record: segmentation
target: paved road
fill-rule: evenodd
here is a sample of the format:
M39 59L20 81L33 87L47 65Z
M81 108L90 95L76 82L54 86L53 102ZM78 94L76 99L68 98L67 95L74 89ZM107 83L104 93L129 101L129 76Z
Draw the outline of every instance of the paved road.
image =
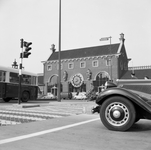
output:
M42 108L40 107L22 108L9 106L1 107L0 108L1 111L11 111L9 112L1 112L4 114L17 116L21 116L18 120L23 121L23 123L14 125L2 126L0 128L0 149L7 150L34 150L32 149L41 150L75 150L112 150L135 150L133 149L142 150L150 150L151 148L150 140L151 130L151 121L145 120L141 120L132 127L129 131L125 132L120 132L110 131L103 126L101 122L98 114L93 114L93 115L88 112L94 103L92 102L71 102L73 103L67 102L62 103L54 102L47 105L43 104ZM40 118L42 119L30 121L32 117L33 118ZM24 120L28 120L28 123L24 123Z
M0 109L0 126L10 125L14 125L18 124L31 122L35 121L39 121L56 118L78 114L86 113L87 110L85 109L89 108L89 114L91 109L94 104L93 102L86 102L82 101L77 102L73 101L72 102L66 101L62 102L50 102L44 103L46 102L38 103L24 103L19 105L17 104L10 105L10 103L1 106ZM23 108L24 107L26 108Z
M126 132L120 132L110 131L105 128L100 121L98 115L82 114L80 115L75 115L71 116L52 119L47 120L38 122L27 123L14 126L5 126L1 127L0 142L0 148L4 150L34 150L32 149L41 150L135 150L133 149L142 150L150 150L151 148L150 140L151 128L151 121L140 121L132 127L130 131Z

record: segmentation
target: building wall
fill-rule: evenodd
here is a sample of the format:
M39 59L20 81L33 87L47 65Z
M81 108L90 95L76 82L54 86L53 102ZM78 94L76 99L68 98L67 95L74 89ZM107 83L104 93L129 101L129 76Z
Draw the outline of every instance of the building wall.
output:
M113 44L111 47L113 48L108 51L109 50L107 45L106 45L102 47L94 47L72 50L67 53L67 51L60 56L63 58L67 58L61 60L62 64L61 77L61 82L63 87L61 87L63 92L69 92L69 86L71 91L71 87L73 84L73 79L75 76L75 74L78 74L82 75L84 83L81 87L84 85L86 88L86 92L90 89L92 84L100 87L100 84L105 84L103 80L107 80L112 79L113 82L116 82L116 79L119 79L127 72L128 68L128 61L131 60L127 58L127 56L124 44L125 38L124 40L124 35L122 32L120 35L120 44ZM45 86L44 89L45 95L47 92L47 87L49 84L49 88L52 88L52 81L57 83L58 69L58 52L55 52L55 48L53 46L52 50L52 54L44 64L44 82ZM112 54L111 65L112 66L106 66L106 61ZM92 67L92 64L93 60L98 60L99 64L98 67ZM81 60L86 62L86 67L84 68L80 68L80 64ZM92 78L89 80L87 77L87 72L89 69L92 73ZM75 64L73 69L69 69L67 65L71 62ZM64 80L64 75L66 71L67 75L67 80ZM49 67L51 71L47 71L47 67L51 65L53 67ZM100 74L101 72L108 76L107 78ZM54 84L54 89L57 85L58 84ZM80 51L78 50L81 50L81 57L79 53ZM50 79L54 79L55 78L56 82ZM65 57L66 54L70 54L66 56ZM97 56L97 55L101 55L102 56ZM100 82L101 79L103 82ZM97 84L99 81L99 85ZM74 87L76 87L75 85L74 83Z
M98 57L92 57L90 58L83 58L68 60L62 60L62 67L63 65L61 72L61 82L63 86L63 92L68 92L68 83L74 75L78 73L82 74L84 79L84 83L86 84L86 89L87 91L90 90L91 86L91 84L96 77L98 73L103 72L107 72L111 78L111 70L110 66L107 66L106 63L106 58ZM58 62L56 61L52 61L51 63L47 63L47 61L44 65L44 82L45 86L44 91L45 95L47 92L47 86L50 79L53 75L57 75L58 73ZM119 57L115 56L113 56L112 59L112 77L113 81L117 81L116 80L118 76L118 65L117 65ZM88 80L87 77L87 70L90 69L92 73L92 77L91 80ZM69 74L68 75L67 81L64 81L63 76L64 71L65 71ZM92 67L92 63L94 60L98 60L98 67ZM86 67L84 68L80 68L80 63L81 61L85 61L86 63ZM72 69L68 69L68 64L71 62L75 63L74 64L74 68ZM51 64L52 66L52 70L50 71L47 70L47 66Z

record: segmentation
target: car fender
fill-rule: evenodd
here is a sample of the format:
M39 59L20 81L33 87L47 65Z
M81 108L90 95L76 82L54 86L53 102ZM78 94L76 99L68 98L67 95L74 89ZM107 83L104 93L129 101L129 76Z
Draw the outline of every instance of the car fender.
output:
M150 113L151 113L151 107L150 105L146 103L145 99L138 94L135 93L129 90L123 88L113 87L115 88L111 88L107 89L100 93L99 94L96 100L96 104L101 105L102 105L103 102L108 98L112 96L122 96L130 100L137 105L138 105L142 108Z

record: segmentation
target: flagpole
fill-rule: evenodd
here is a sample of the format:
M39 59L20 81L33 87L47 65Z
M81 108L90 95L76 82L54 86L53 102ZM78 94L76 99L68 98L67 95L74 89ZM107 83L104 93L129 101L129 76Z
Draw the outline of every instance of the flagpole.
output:
M111 82L112 80L112 64L111 57L112 59L111 52L111 39L112 37L110 35L109 39L110 37L110 63L111 75Z
M109 36L111 37L104 37L99 40L102 41L110 40L110 47L109 54L110 52L109 57L109 59L108 59L110 62L110 67L111 71L110 69L111 77L111 82L112 80L112 66L111 57L112 59L111 52L111 38L113 37ZM109 70L108 69L108 71L109 71Z

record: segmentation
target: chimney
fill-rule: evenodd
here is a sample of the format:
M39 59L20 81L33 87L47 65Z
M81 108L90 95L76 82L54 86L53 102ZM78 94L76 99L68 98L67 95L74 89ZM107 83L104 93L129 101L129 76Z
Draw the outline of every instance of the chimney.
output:
M122 33L121 32L119 40L124 43L125 39L124 38L124 34Z
M56 49L55 50L55 46L56 45L52 44L50 49L52 52L53 53L54 53Z

